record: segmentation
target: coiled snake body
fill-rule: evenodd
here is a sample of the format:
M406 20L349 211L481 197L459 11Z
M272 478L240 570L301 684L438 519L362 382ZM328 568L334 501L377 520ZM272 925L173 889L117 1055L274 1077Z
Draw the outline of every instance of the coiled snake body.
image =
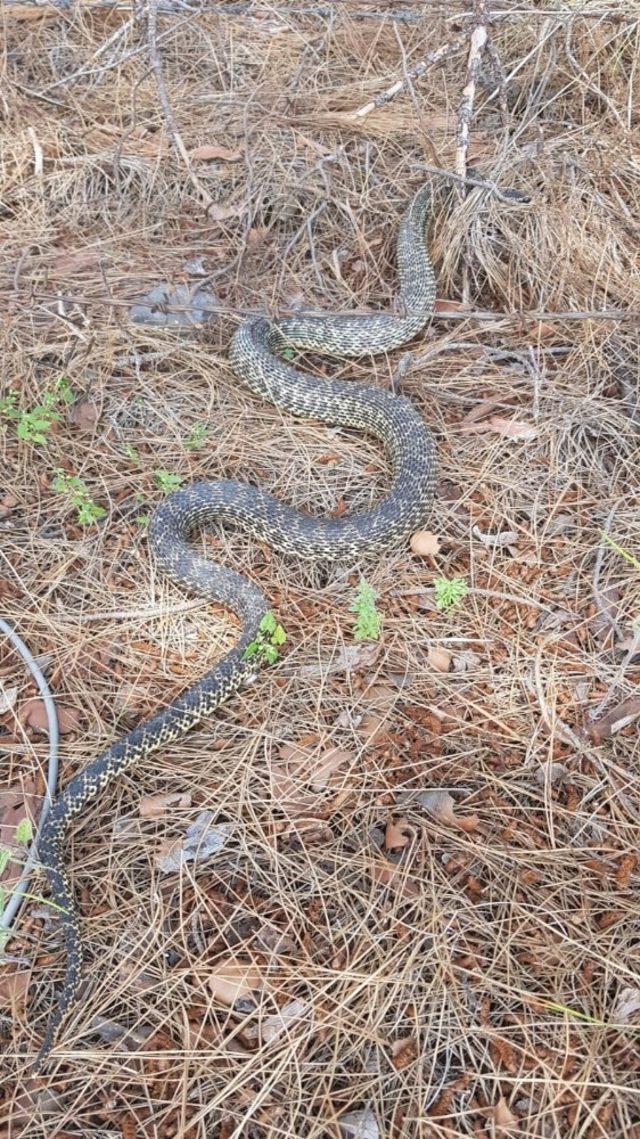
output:
M158 565L190 590L222 603L239 616L242 630L238 644L215 668L166 708L116 742L71 780L54 804L40 835L39 855L50 885L51 899L59 906L66 957L66 973L58 1002L50 1017L35 1066L39 1069L54 1044L61 1022L78 998L82 963L82 941L71 885L64 863L63 842L68 825L111 781L142 758L177 739L236 692L255 671L255 662L244 657L247 648L255 639L269 606L260 589L241 575L196 555L188 540L192 531L216 520L232 521L279 551L310 560L355 559L391 547L406 538L425 521L433 496L435 464L432 436L409 401L387 391L355 383L316 380L277 358L283 347L291 345L345 358L391 350L407 342L423 328L433 311L435 280L423 237L429 202L428 187L420 188L400 222L397 246L401 312L340 317L296 315L273 322L258 317L243 324L233 338L230 355L233 370L257 395L290 412L342 426L357 427L380 438L388 450L393 468L393 485L384 500L367 512L339 519L316 519L302 515L258 488L233 481L200 482L171 494L153 514L149 529L149 546Z

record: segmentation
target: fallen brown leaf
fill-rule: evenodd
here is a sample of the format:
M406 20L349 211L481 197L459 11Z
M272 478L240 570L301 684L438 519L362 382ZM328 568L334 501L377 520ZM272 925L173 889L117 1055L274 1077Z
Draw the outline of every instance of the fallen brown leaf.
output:
M505 437L511 438L517 440L532 440L536 438L538 434L537 428L530 424L514 420L510 420L497 416L492 416L489 421L490 428Z
M422 806L435 817L466 832L476 830L479 824L479 818L475 815L464 818L458 818L455 813L455 801L448 792L438 789L421 792L417 797Z
M263 980L259 971L255 964L250 961L242 961L232 957L228 957L216 963L215 970L208 976L207 983L215 997L231 1007L240 998L249 996L255 991L263 988Z
M371 865L371 876L377 883L386 887L390 887L401 896L408 899L413 899L420 896L421 890L418 884L408 876L400 864L394 865L377 861Z
M92 430L100 416L100 409L96 403L90 399L84 399L76 403L70 410L68 416L69 422L80 430Z
M313 789L319 791L324 789L331 783L333 774L354 759L353 753L349 751L333 748L324 752L313 761L308 770L307 778Z
M598 743L614 735L632 723L640 714L640 696L634 695L617 705L599 720L587 726L586 733L593 742Z
M16 505L18 505L19 499L14 493L6 493L0 500L0 518L5 518L9 516Z
M83 271L93 269L100 264L101 257L103 256L100 249L87 249L78 251L74 253L65 253L55 258L52 264L52 270L53 274L59 274L63 275L67 273L77 274Z
M405 818L401 818L386 824L384 844L386 850L397 850L405 848L410 842L413 829Z
M192 801L191 793L185 793L175 792L171 793L143 797L140 801L139 806L139 813L141 818L160 818L167 814L168 808L172 806L177 806L181 809L190 808Z
M530 441L537 437L538 433L537 429L531 424L514 420L509 420L499 416L492 416L479 422L472 421L470 413L461 423L459 429L462 434L480 433L489 431L493 431L507 438Z
M501 1097L492 1112L495 1125L498 1130L519 1130L519 1119L510 1110L504 1097Z
M433 308L433 311L437 313L456 312L460 312L471 311L474 306L467 302L462 302L451 299L443 298L436 298Z
M230 162L234 162L242 159L242 152L238 149L231 149L218 145L212 144L208 145L206 144L195 148L190 153L190 158L194 161L203 161L220 160Z
M19 713L20 719L24 726L39 732L48 732L48 724L46 708L43 700L37 696L25 702L20 708ZM79 730L81 720L79 712L74 707L57 704L56 708L60 733L64 735Z
M437 536L433 532L427 531L417 531L411 536L410 545L413 552L421 556L434 556L438 554L440 550L440 542Z
M452 655L448 650L442 648L432 647L428 651L428 662L433 669L442 673L446 673L450 670Z
M221 204L219 205L215 203L208 207L207 213L211 219L219 221L240 217L245 213L245 205L241 202L233 204Z
M23 969L19 970L15 964L9 962L0 966L0 1007L5 1008L21 1018L30 979L29 970Z
M418 1055L418 1045L415 1037L405 1037L394 1041L391 1048L392 1062L395 1069L400 1070L409 1066Z

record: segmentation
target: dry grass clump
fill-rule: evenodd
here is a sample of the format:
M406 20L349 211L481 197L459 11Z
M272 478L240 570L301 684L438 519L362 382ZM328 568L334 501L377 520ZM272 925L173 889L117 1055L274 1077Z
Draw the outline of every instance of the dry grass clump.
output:
M396 387L414 400L436 433L441 474L431 526L441 548L429 557L398 550L373 565L299 567L235 532L202 537L206 552L260 582L289 633L284 660L183 742L143 763L88 808L67 845L88 944L88 1000L67 1023L49 1074L37 1081L28 1073L63 967L56 922L39 900L22 912L0 981L3 1050L0 1136L288 1137L637 1136L638 1059L638 529L637 10L623 3L494 5L493 57L484 57L471 126L465 192L446 173L460 160L457 117L470 41L466 5L252 3L144 14L122 6L4 7L2 195L3 396L15 388L18 409L32 410L63 376L72 395L41 447L16 439L15 421L3 418L1 609L43 661L64 720L63 779L213 666L234 634L230 619L154 576L147 554L144 517L162 497L157 477L252 479L298 507L325 514L365 508L385 491L388 470L375 443L356 434L295 421L246 394L228 369L226 345L244 313L308 305L333 312L393 304L396 221L414 186L432 179L435 204L429 234L442 298L432 330L404 356L352 363L308 361L314 370ZM17 793L42 795L46 740L25 710L36 689L3 643L0 678L18 689L16 704L0 715L1 783ZM184 334L132 324L129 307L160 281L211 292L207 327ZM361 570L378 592L384 632L378 645L354 642L351 607ZM54 482L56 469L81 480L104 517L86 527ZM435 580L463 577L469 593L451 613L436 607ZM196 844L214 839L215 854L169 868L194 824ZM412 80L416 63L457 36L459 49ZM405 89L369 113L353 114L405 76ZM3 843L12 829L7 801L0 806Z

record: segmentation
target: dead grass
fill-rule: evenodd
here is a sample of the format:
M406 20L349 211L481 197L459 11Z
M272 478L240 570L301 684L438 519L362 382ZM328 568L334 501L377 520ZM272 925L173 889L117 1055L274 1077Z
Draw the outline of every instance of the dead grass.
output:
M437 434L441 480L432 525L442 544L435 560L400 551L365 569L385 615L382 643L353 659L350 608L360 566L305 570L232 533L203 538L209 553L259 580L290 634L286 659L202 728L109 789L75 829L69 849L89 952L87 1002L67 1024L50 1075L36 1083L28 1073L63 966L55 923L37 903L21 914L1 989L3 1136L378 1137L502 1135L591 1139L639 1135L637 973L638 719L618 729L614 710L637 692L638 658L629 648L640 595L637 570L605 544L602 531L638 557L638 283L637 12L632 4L584 4L536 3L503 12L492 33L507 81L504 123L492 80L478 88L469 157L475 176L530 196L529 206L470 186L464 199L437 177L431 241L442 299L468 297L472 310L443 311L403 373L396 359L376 361L375 381L409 393ZM153 473L254 479L291 503L320 513L364 507L385 490L385 463L370 440L292 420L246 395L228 370L226 344L243 313L304 302L330 311L393 303L395 221L426 166L452 169L464 53L356 123L349 115L462 28L462 5L412 5L255 3L157 16L158 55L174 119L187 152L214 144L240 156L185 166L169 142L143 20L124 7L5 8L2 182L3 394L14 387L26 409L62 374L96 421L83 428L63 417L45 449L17 443L11 426L0 436L5 470L0 585L4 613L46 665L57 703L77 710L80 726L64 738L63 778L210 668L230 641L230 622L152 575L139 516L159 501ZM127 307L159 281L199 283L192 262L201 260L218 307L206 331L183 337L131 324ZM5 713L0 741L3 786L41 788L46 740ZM158 858L205 809L231 828L225 847L209 860L164 873ZM51 481L56 466L81 477L108 514L98 527L81 528ZM261 990L230 1010L216 996L214 979L229 958L251 963ZM440 576L465 576L471 592L452 616L436 611L432 584ZM18 713L33 689L4 644L1 676L20 687ZM204 448L190 452L184 442L197 421L211 428ZM188 797L141 818L140 805L169 793ZM347 753L331 772L317 758L334 746ZM193 178L217 206L208 218L199 206ZM433 648L451 653L451 671L433 668ZM369 379L369 362L332 371ZM527 425L527 438L510 438L505 422ZM446 790L452 802L418 794Z

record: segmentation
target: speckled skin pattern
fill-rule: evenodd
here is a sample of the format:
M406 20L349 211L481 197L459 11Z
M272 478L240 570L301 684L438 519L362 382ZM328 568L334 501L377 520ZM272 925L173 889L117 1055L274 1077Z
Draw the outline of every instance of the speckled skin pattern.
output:
M397 246L401 313L325 317L299 314L273 322L258 317L243 324L233 337L229 357L234 372L257 395L290 412L340 426L357 427L379 438L388 450L393 470L392 487L384 500L368 512L336 519L317 519L300 514L258 488L234 481L200 482L172 494L156 509L149 526L149 545L158 566L190 590L226 605L239 616L243 632L237 645L217 666L172 704L116 742L74 777L56 800L39 839L39 856L48 878L52 900L62 908L60 915L67 962L64 983L35 1063L40 1069L55 1041L61 1022L78 998L83 956L81 934L70 881L64 865L63 841L70 822L115 778L142 758L180 737L238 690L256 670L255 659L243 660L244 649L254 640L269 605L256 585L229 569L196 555L188 539L193 531L217 520L232 522L280 552L309 560L359 560L362 556L378 553L405 540L426 521L432 502L435 477L434 440L409 400L386 391L356 383L319 380L296 369L277 356L288 345L341 357L353 357L396 349L421 331L432 314L436 283L423 238L429 203L428 188L420 188L400 223Z

